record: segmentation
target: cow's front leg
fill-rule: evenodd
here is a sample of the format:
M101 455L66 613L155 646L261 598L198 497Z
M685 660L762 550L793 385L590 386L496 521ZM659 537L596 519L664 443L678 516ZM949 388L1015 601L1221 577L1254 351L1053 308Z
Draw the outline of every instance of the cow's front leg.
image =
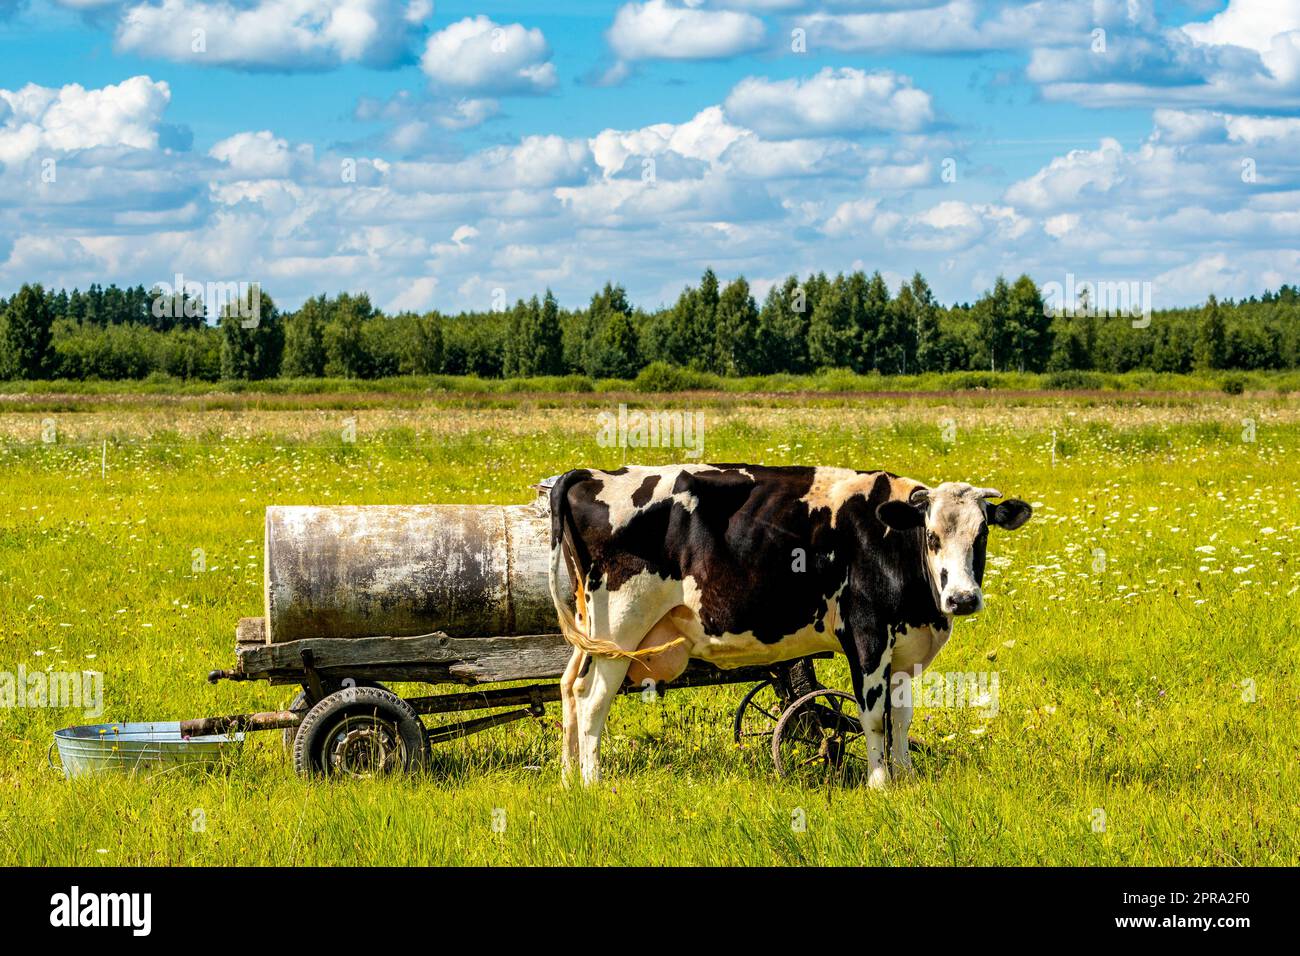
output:
M858 714L867 743L867 786L877 791L889 783L889 665L893 658L893 644L888 635L861 606L846 602L844 618L838 631L841 644L849 658L849 669L853 675L853 691L858 700Z
M908 742L910 725L913 713L912 684L913 674L903 670L892 675L891 684L890 721L892 750L891 754L894 772L900 776L912 774L912 766ZM915 671L919 676L919 665Z
M583 784L590 785L600 780L599 756L600 740L610 707L621 687L631 662L626 658L588 657L583 671L576 683L576 694L579 762Z
M880 670L874 674L864 676L860 698L861 720L867 744L868 768L868 786L873 789L882 789L888 784L890 777L888 762L888 733L891 716L891 709L888 690L889 678L888 650Z

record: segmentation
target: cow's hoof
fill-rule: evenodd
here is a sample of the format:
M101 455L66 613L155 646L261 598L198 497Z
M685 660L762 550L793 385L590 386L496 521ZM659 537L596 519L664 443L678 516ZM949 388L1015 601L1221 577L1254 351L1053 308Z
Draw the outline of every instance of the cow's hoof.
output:
M870 789L881 790L885 789L890 781L890 776L888 770L884 768L877 768L870 771L867 783Z

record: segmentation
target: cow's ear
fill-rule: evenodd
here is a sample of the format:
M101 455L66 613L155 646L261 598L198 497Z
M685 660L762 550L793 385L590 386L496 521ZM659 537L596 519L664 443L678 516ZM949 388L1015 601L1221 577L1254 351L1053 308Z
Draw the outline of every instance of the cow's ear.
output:
M910 530L920 527L924 521L924 510L907 502L896 500L890 500L881 504L876 510L876 514L879 519L887 528L900 531Z
M1030 518L1032 514L1032 507L1023 500L1015 499L1008 499L998 504L989 506L987 518L989 524L998 526L1006 530L1014 530L1025 524Z

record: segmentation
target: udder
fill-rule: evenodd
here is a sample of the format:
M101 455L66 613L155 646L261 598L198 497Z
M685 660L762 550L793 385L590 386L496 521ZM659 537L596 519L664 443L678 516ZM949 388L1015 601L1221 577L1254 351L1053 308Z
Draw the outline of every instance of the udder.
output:
M688 608L678 607L661 618L639 643L637 651L663 647L663 651L633 660L626 679L635 684L642 684L648 680L656 682L669 682L680 676L686 668L690 658L689 645L682 632L682 614L691 614Z

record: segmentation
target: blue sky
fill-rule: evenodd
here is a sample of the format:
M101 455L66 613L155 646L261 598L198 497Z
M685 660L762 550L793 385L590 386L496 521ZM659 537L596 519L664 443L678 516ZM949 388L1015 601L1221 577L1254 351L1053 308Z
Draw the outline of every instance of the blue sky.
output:
M944 301L970 301L1002 273L1052 281L1151 281L1157 307L1253 293L1300 279L1300 0L1034 0L638 0L634 2L468 3L392 0L0 0L0 290L31 280L70 287L95 282L258 281L285 307L319 291L368 291L384 309L481 308L553 287L565 305L579 305L606 279L621 282L646 307L669 301L708 264L726 281L743 273L760 294L790 272L880 269L893 285L919 268Z

